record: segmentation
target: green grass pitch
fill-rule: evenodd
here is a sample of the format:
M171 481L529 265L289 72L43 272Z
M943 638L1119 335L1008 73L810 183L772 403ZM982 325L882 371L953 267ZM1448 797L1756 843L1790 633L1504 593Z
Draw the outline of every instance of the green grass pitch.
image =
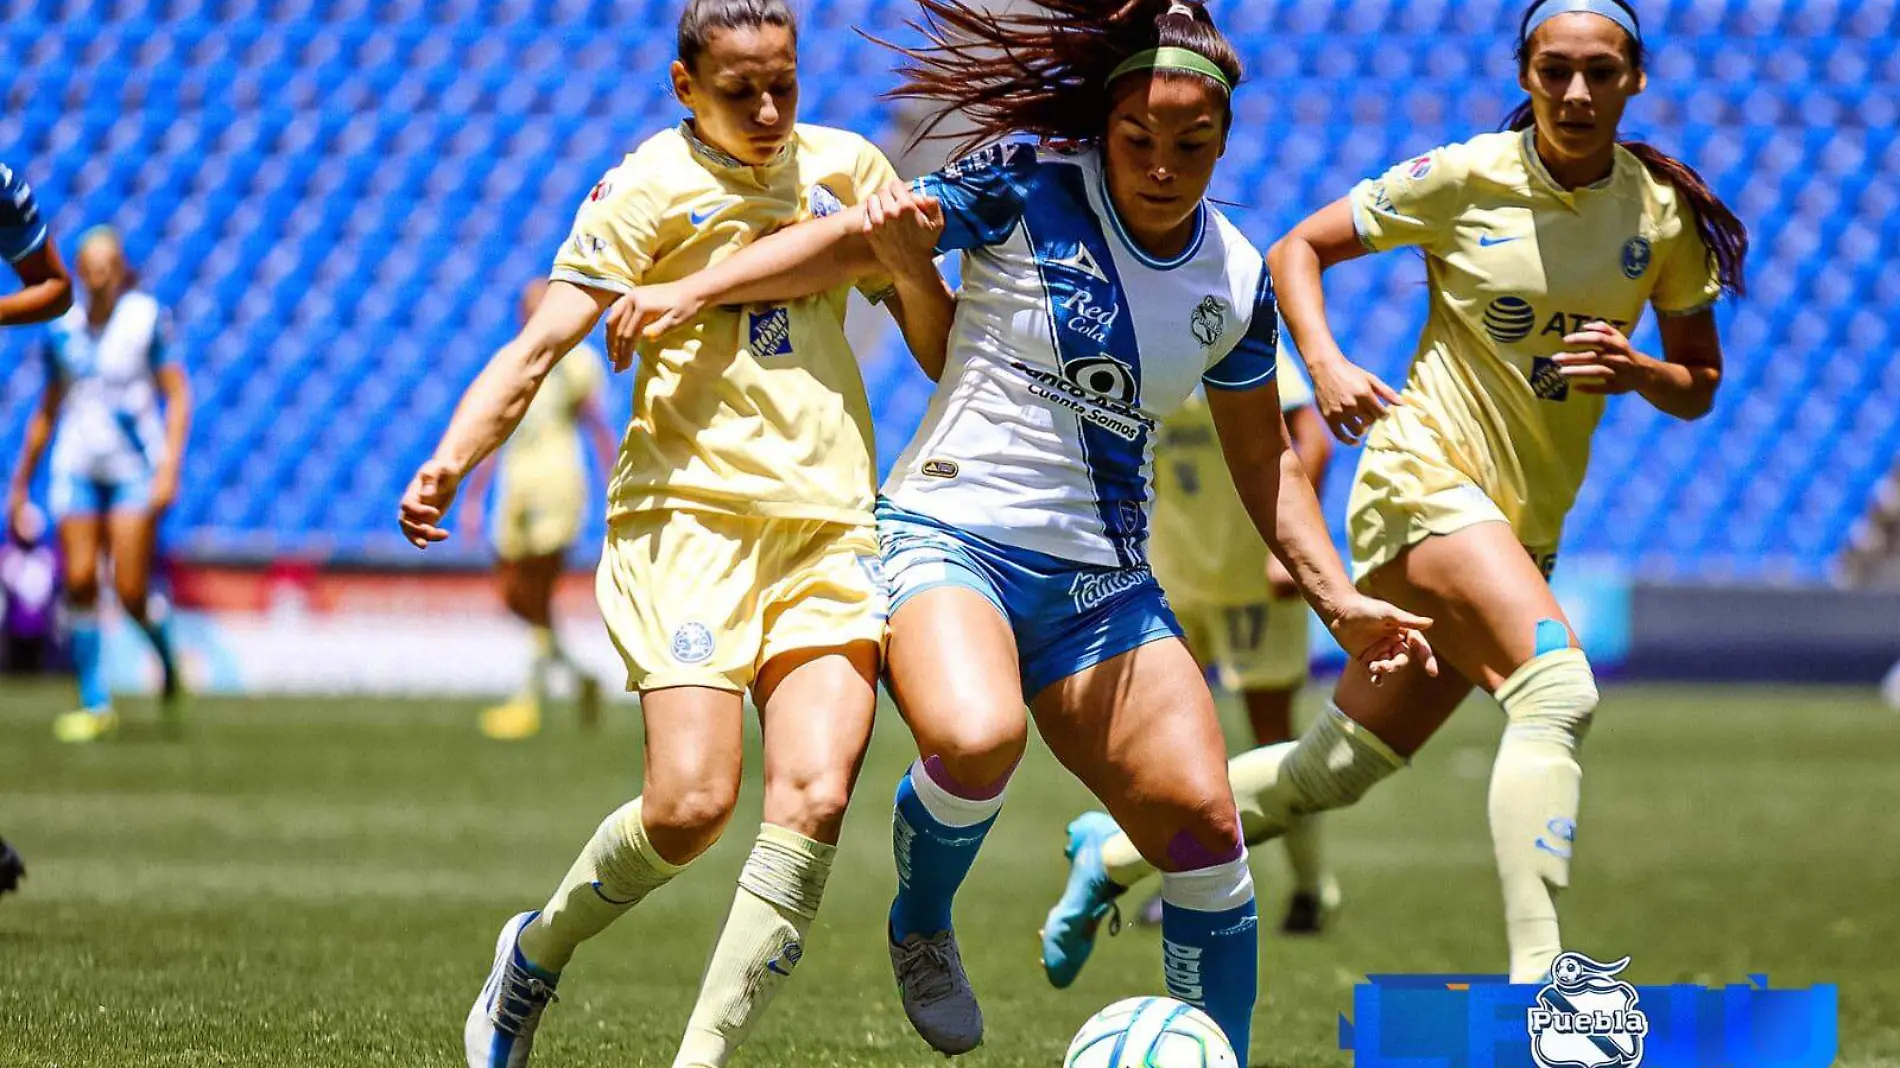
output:
M634 715L619 709L595 737L557 717L543 738L512 746L483 741L468 703L200 699L184 742L161 741L143 704L129 701L124 736L89 748L58 747L47 722L70 701L66 689L0 682L0 828L30 864L24 892L0 902L0 1063L10 1068L178 1066L447 1066L459 1063L460 1021L483 978L501 920L542 901L601 816L635 792L640 748ZM1900 719L1857 690L1611 689L1590 740L1578 886L1566 897L1567 942L1598 956L1633 954L1635 982L1726 982L1767 971L1777 985L1840 984L1842 1065L1900 1065ZM1264 939L1255 1065L1346 1065L1334 1028L1365 972L1502 970L1504 952L1484 814L1485 782L1499 724L1491 706L1473 703L1407 771L1326 825L1348 905L1321 940ZM1156 935L1135 929L1105 942L1075 990L1048 989L1037 962L1035 931L1062 881L1061 828L1088 798L1036 747L958 906L961 941L988 1018L988 1044L962 1062L973 1068L1057 1065L1070 1034L1090 1013L1120 996L1161 991ZM911 753L900 720L884 714L806 960L740 1059L739 1065L939 1065L900 1017L880 930L894 878L888 850L889 792ZM568 1068L667 1066L758 816L756 777L725 841L691 871L578 955L542 1032L535 1063ZM1275 928L1286 890L1282 857L1270 846L1257 852L1264 930Z

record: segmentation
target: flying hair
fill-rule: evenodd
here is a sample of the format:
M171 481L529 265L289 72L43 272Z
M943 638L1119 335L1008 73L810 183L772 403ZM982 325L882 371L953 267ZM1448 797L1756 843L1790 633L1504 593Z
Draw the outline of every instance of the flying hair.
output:
M1047 141L1093 142L1105 132L1111 106L1110 83L1136 73L1200 79L1225 102L1244 77L1240 58L1201 3L1190 0L1042 0L1037 11L995 14L968 0L918 0L923 14L909 25L926 39L922 46L907 47L871 38L903 57L897 72L905 81L887 99L921 101L933 106L911 142L953 139L960 134L940 132L951 115L962 115L974 129L957 145L959 153L1014 135L1025 134ZM1228 108L1223 127L1231 127L1232 111Z

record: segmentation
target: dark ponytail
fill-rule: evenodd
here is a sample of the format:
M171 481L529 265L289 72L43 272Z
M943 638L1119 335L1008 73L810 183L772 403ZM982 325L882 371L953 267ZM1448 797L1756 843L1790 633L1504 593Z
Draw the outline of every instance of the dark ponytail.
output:
M1041 0L1036 13L995 14L967 0L919 0L924 17L909 24L929 42L915 48L877 41L904 57L897 71L905 82L887 98L924 101L934 106L913 141L956 136L937 132L952 113L961 113L975 129L959 146L959 153L1019 132L1054 141L1092 141L1103 135L1110 111L1109 76L1126 58L1156 47L1187 48L1213 63L1226 76L1226 87L1210 77L1169 69L1169 77L1199 77L1225 96L1244 76L1239 56L1200 2L1160 0ZM1232 126L1231 106L1223 123Z
M1644 142L1620 141L1621 146L1638 158L1655 177L1672 185L1689 208L1698 233L1707 248L1722 289L1735 296L1747 295L1745 270L1750 241L1747 228L1693 167ZM1504 125L1515 132L1535 128L1534 106L1528 99L1509 114ZM1627 58L1635 72L1645 71L1649 55L1641 39L1626 34ZM1521 75L1528 72L1531 55L1531 38L1521 33L1516 55ZM1526 24L1538 5L1534 3L1526 13ZM1634 10L1622 0L1617 1L1634 17Z
M689 0L680 18L677 33L677 58L690 71L696 69L696 62L706 49L714 32L724 30L772 25L786 29L796 43L797 31L796 19L786 0Z

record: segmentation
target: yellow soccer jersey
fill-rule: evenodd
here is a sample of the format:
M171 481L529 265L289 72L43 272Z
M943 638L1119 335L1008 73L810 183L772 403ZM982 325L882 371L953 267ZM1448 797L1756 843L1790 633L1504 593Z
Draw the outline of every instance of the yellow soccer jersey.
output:
M1269 551L1238 495L1225 461L1204 392L1198 390L1163 425L1154 463L1155 504L1151 526L1150 559L1158 580L1169 597L1186 605L1250 605L1267 599L1266 572ZM1289 412L1313 403L1312 392L1295 360L1284 345L1279 353L1277 374L1283 410Z
M609 518L648 510L673 509L871 525L874 469L871 419L859 369L844 333L847 287L786 304L714 308L659 342L643 342L630 426L609 487ZM556 258L551 278L613 292L685 278L781 227L853 206L896 177L887 159L862 137L802 123L782 155L771 164L752 168L701 142L684 124L652 137L603 178L578 212L572 234ZM874 301L889 293L889 279L874 279L859 286Z
M1369 434L1368 464L1379 450L1410 452L1441 460L1489 495L1526 545L1555 545L1586 471L1591 439L1607 399L1570 389L1551 358L1567 350L1563 337L1598 319L1633 334L1647 304L1664 316L1693 314L1712 306L1721 291L1713 263L1674 187L1652 175L1636 157L1619 147L1612 176L1597 185L1566 192L1551 178L1535 152L1533 134L1507 131L1438 149L1357 186L1350 196L1361 241L1376 252L1414 245L1425 253L1431 292L1429 318L1403 392L1408 404L1390 409Z
M522 487L541 483L582 481L583 448L577 420L582 406L602 390L606 376L603 357L592 347L584 343L571 351L554 366L499 457L499 472L504 485Z

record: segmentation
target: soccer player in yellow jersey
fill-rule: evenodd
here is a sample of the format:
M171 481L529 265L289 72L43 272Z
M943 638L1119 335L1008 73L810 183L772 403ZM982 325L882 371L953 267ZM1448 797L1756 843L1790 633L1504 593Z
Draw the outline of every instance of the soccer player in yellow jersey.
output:
M1692 170L1648 146L1617 141L1621 114L1645 84L1644 48L1636 12L1619 0L1541 0L1526 9L1519 37L1520 84L1532 95L1505 132L1442 148L1400 165L1302 222L1268 254L1284 315L1313 376L1321 412L1343 440L1367 439L1347 517L1357 580L1367 593L1438 620L1432 638L1446 667L1436 678L1411 668L1377 685L1359 665L1349 665L1326 715L1299 740L1237 757L1229 768L1250 839L1282 832L1297 816L1351 804L1418 750L1476 686L1496 697L1507 718L1490 788L1489 817L1504 898L1512 980L1541 979L1561 947L1554 893L1568 884L1580 797L1579 746L1599 699L1590 666L1546 580L1608 395L1633 394L1672 416L1694 420L1710 410L1721 375L1722 352L1712 308L1721 293L1742 291L1747 232ZM1402 395L1347 361L1328 325L1321 282L1323 270L1361 255L1407 247L1424 252L1430 281L1431 315ZM1659 316L1662 358L1637 352L1629 339L1648 304Z
M499 740L517 740L538 733L550 675L557 667L568 672L575 685L581 723L591 727L599 721L599 681L579 667L561 647L552 621L552 598L567 556L579 535L586 508L587 487L583 432L592 444L603 472L611 468L616 446L599 399L605 375L604 359L590 346L581 343L554 366L505 448L491 462L479 466L471 480L468 524L471 534L479 538L485 517L497 559L497 572L503 598L510 612L529 625L534 648L527 687L510 701L487 710L482 717L482 732ZM525 286L517 306L524 326L547 291L547 282L538 279ZM491 479L500 488L490 518L479 514Z
M709 308L663 338L640 346L632 419L609 487L608 532L597 583L599 605L641 700L646 745L644 794L606 818L543 908L515 916L502 929L492 970L464 1025L468 1065L515 1068L526 1063L543 1012L575 949L677 874L717 840L732 815L742 771L744 695L759 707L764 737L765 817L707 971L675 1065L721 1066L798 963L828 875L845 807L871 731L886 611L873 515L871 425L859 370L843 333L847 284L794 301ZM514 431L553 365L588 334L614 299L642 284L680 279L789 223L835 214L870 225L863 205L896 179L888 161L866 141L849 133L794 123L798 84L795 20L785 0L689 0L680 22L672 87L691 118L649 140L604 177L582 206L535 315L471 385L433 457L418 473L401 503L401 527L418 547L447 538L442 522L463 477ZM864 293L889 300L906 335L939 365L954 301L927 257L858 280Z
M1204 395L1198 392L1163 424L1155 464L1154 503L1149 550L1153 568L1185 633L1190 650L1226 690L1241 696L1256 747L1291 740L1293 702L1309 676L1309 609L1284 565L1269 551L1245 509L1222 454L1213 417ZM1316 934L1338 899L1337 885L1322 861L1317 817L1301 818L1286 835L1285 844L1295 889L1280 929L1289 934ZM1280 399L1292 444L1316 489L1323 485L1333 446L1298 363L1283 348L1277 357ZM1139 919L1146 925L1159 925L1161 899L1158 895L1143 906Z

